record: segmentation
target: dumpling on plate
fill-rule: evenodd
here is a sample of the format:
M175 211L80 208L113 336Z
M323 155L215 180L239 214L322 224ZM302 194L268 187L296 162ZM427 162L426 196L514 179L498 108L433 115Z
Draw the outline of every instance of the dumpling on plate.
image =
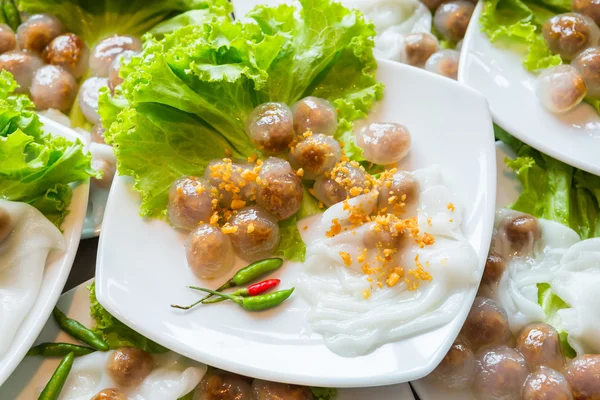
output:
M0 200L0 212L3 216L0 229L0 258L0 327L0 358L6 352L23 320L27 315L36 300L42 281L47 258L52 249L63 250L65 247L64 239L59 229L54 225L37 209L25 203Z

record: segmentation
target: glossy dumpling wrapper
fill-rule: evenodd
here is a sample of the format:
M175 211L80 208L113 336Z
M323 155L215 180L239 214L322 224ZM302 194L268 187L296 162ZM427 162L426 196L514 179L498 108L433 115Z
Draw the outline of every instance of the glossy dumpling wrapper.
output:
M423 4L417 0L344 0L344 5L349 8L356 8L360 10L374 23L378 34L380 34L384 31L389 30L405 34L413 32L430 32L432 19L431 14L426 8L422 10Z
M10 216L11 222L11 232L5 240L0 243L0 327L0 358L6 352L22 322L35 302L41 285L48 255L52 249L64 250L65 242L60 230L55 226L40 212L29 204L0 200L0 207L6 210Z
M569 333L568 339L569 343L580 355L588 353L600 354L600 318L598 318L598 310L600 310L600 298L597 291L600 286L600 237L578 242L567 250L561 260L560 265L554 274L551 284L551 289L571 307L556 312L563 323L563 329Z
M360 356L384 344L437 328L449 322L459 311L464 292L478 283L474 273L477 268L477 255L461 233L462 213L458 204L453 212L448 209L448 205L455 197L443 182L439 166L413 172L420 188L419 199L416 209L404 217L417 216L420 232L428 232L436 239L434 244L421 249L413 239L404 248L393 255L395 262L407 268L415 268L415 259L427 267L427 272L434 278L429 281L422 280L417 290L408 290L407 283L401 280L389 287L384 281L383 289L371 288L359 259L364 251L364 260L374 266L378 250L355 245L369 231L369 224L343 231L343 227L350 227L349 218L353 209L368 213L374 210L378 201L378 192L374 191L334 205L310 223L303 221L299 222L301 235L307 246L306 260L296 286L310 306L307 316L307 321L314 332L323 335L326 346L338 355ZM332 237L328 232L334 224L335 219L341 226L340 233ZM342 253L348 253L345 260ZM436 221L429 226L428 221Z
M107 352L96 352L76 359L60 396L60 400L88 400L103 389L110 388L116 388L126 393L129 400L176 400L192 392L201 380L208 369L205 365L192 361L172 352L152 355L155 364L153 369L147 377L138 385L129 389L120 387L108 374L105 366L113 351Z
M431 32L432 22L431 12L418 0L347 0L343 2L346 7L360 9L375 25L377 33L375 40L374 55L379 58L383 58L404 63L407 62L405 35L422 32Z
M515 335L527 324L545 320L545 312L538 303L538 283L549 283L551 290L571 307L557 311L557 316L561 322L561 329L567 332L569 344L580 354L600 352L600 338L597 334L600 329L600 321L597 317L597 311L600 307L600 300L597 295L597 289L600 285L600 238L595 238L581 241L575 231L559 223L542 219L537 219L541 233L529 256L514 258L508 261L508 268L500 280L496 295L499 302L505 309L508 315L511 330ZM495 238L494 251L506 254L507 245L505 236L496 234ZM502 210L497 213L496 228L508 217L518 216L523 214L510 210Z
M514 258L508 261L508 267L499 282L496 294L498 303L506 310L508 316L510 328L515 335L527 324L545 320L545 314L538 302L538 291L537 284L552 281L552 269L558 265L563 254L569 247L579 241L578 235L571 229L558 223L541 219L537 219L541 230L541 238L536 245L531 256ZM505 256L510 246L505 235L495 234L494 251L499 254ZM495 225L497 229L507 218L512 218L523 214L512 210L502 209L496 215ZM536 262L530 262L533 256Z

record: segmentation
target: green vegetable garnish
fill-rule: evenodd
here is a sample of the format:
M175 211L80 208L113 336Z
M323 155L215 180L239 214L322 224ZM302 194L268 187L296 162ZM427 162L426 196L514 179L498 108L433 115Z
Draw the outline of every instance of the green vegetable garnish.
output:
M521 142L499 127L495 126L496 137L509 145L517 153L517 158L505 161L508 167L515 171L522 187L522 191L517 200L510 208L542 218L558 222L575 230L582 240L600 236L600 177L588 173L570 166L544 154Z
M49 220L59 227L67 214L72 195L70 184L77 181L83 181L96 174L91 167L91 156L83 153L83 144L79 141L71 142L61 137L53 136L46 132L37 115L33 103L24 95L15 95L16 83L10 73L3 70L0 74L0 199L28 203L40 210Z
M135 347L151 353L163 353L169 350L136 332L118 320L113 316L97 301L95 293L95 282L88 287L90 294L90 314L95 322L94 332L101 337L108 343L110 349L117 349L121 347Z
M309 95L328 99L338 110L338 130L335 137L343 143L346 156L353 160L362 161L362 151L353 143L352 122L366 116L375 101L381 98L383 87L375 78L376 62L372 53L374 28L360 13L328 0L302 0L298 19L295 8L285 5L274 8L258 7L246 16L256 23L232 22L228 16L215 15L210 22L178 29L161 40L147 36L143 54L124 66L121 73L125 78L121 91L112 99L107 90L100 97L100 114L107 129L106 140L114 146L120 173L134 177L134 189L142 195L141 216L164 218L168 199L168 189L174 181L184 175L202 176L209 161L223 157L225 149L229 149L233 158L246 158L257 152L245 131L245 121L255 106L268 101L283 102L290 105ZM320 211L314 198L305 192L302 208L296 217L281 223L282 238L278 253L289 260L304 260L305 248L295 225L297 219Z

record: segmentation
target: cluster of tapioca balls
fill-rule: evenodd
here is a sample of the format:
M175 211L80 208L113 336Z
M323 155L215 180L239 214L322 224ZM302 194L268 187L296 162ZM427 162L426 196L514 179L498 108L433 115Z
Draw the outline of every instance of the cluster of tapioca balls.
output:
M8 25L0 24L0 70L6 70L12 73L19 86L18 93L28 93L39 111L54 110L64 113L69 112L77 96L82 113L95 126L98 141L103 141L98 110L98 90L105 86L112 90L122 83L119 73L123 59L131 58L141 50L141 41L135 37L113 35L99 42L90 52L85 42L76 34L67 32L62 22L54 16L47 14L36 14L29 16L24 15L24 21L14 33ZM78 81L89 72L92 76L84 81L79 89Z
M569 111L579 104L586 97L600 101L600 3L592 0L573 0L571 6L572 12L557 15L549 19L543 26L542 33L548 47L552 53L559 55L566 64L550 68L541 73L537 82L536 92L540 101L545 108L555 113L561 113Z
M581 355L569 360L564 354L560 335L554 327L543 322L532 322L519 329L514 337L511 332L511 325L507 313L500 303L495 300L500 281L507 270L510 257L523 257L531 254L542 236L540 224L534 217L526 214L506 217L501 223L493 239L495 250L489 252L479 291L459 336L441 363L431 375L431 379L449 388L462 390L469 389L477 400L493 400L516 399L526 400L547 399L562 399L581 400L593 398L600 393L600 354Z
M196 275L206 279L220 276L230 269L234 262L234 253L249 261L272 256L277 250L280 240L278 223L298 213L305 195L303 187L312 185L310 191L325 207L370 191L376 181L363 167L344 156L341 145L334 137L338 127L337 111L328 100L310 96L300 100L290 108L286 104L273 102L259 105L250 114L246 122L246 132L258 151L267 157L264 161L254 156L244 160L226 158L213 160L208 164L203 177L184 176L172 184L169 194L168 217L174 227L191 231L186 242L186 254L188 263ZM405 127L399 124L383 124L373 123L364 125L357 133L357 142L364 150L365 158L376 163L395 163L407 153L410 147L410 135Z

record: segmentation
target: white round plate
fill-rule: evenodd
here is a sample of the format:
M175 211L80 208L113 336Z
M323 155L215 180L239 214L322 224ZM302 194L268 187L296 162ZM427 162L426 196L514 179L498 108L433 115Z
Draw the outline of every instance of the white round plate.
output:
M23 358L42 329L62 291L72 266L79 243L88 200L89 181L77 184L74 188L72 199L69 208L70 212L65 219L61 227L65 240L66 248L64 252L51 252L47 259L42 282L37 299L16 334L13 342L6 353L0 360L0 386L5 381ZM59 135L73 141L77 138L73 131L53 121L42 118L45 130L55 135Z
M27 357L19 365L6 382L0 389L0 399L29 400L37 397L61 360L57 358ZM89 292L86 287L94 280L90 280L63 294L58 301L57 305L68 317L76 320L87 326L92 326L92 320L90 314ZM373 399L392 400L415 400L408 384L401 384L392 386L362 389L339 389L336 400L369 400ZM68 335L60 330L52 318L49 318L35 343L52 342L63 342L79 344Z
M131 191L132 182L129 177L117 177L113 183L107 206L97 261L97 295L100 303L119 319L147 337L185 356L223 369L258 378L312 386L357 387L389 385L424 377L437 365L451 345L465 319L476 292L476 286L466 294L463 308L451 323L432 332L385 345L365 356L354 358L339 357L326 348L320 336L310 331L304 318L309 305L298 295L293 296L281 306L268 312L248 313L234 304L223 303L216 307L199 307L187 313L169 308L172 303L187 304L198 299L198 293L187 289L186 285L217 287L227 279L200 282L186 265L183 242L186 236L172 228L164 221L139 218L140 195ZM402 122L412 131L413 148L401 167L410 170L440 164L446 182L455 192L465 210L463 231L479 257L480 274L485 263L493 226L495 186L495 169L492 124L486 102L480 94L452 80L394 62L379 61L378 77L386 86L385 96L368 117L373 121ZM284 288L297 274L300 266L287 262L275 277L281 277Z
M496 142L496 149L497 188L496 195L496 209L504 207L516 201L521 190L519 182L514 172L507 167L503 161L507 158L514 158L515 154L508 146L501 142ZM469 390L453 390L437 385L433 380L426 378L411 382L411 384L421 400L476 400Z
M520 140L545 153L572 166L600 175L600 116L588 103L582 103L571 111L564 114L554 114L546 110L538 100L534 91L536 76L526 71L522 64L522 56L510 48L501 48L499 43L491 44L488 38L480 29L479 18L484 4L482 0L476 8L467 31L463 44L458 76L458 80L482 93L488 101L495 122Z

